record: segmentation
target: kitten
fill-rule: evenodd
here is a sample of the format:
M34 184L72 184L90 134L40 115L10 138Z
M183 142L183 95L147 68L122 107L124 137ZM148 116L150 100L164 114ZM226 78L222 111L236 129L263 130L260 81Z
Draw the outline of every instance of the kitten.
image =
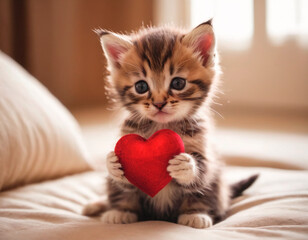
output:
M83 214L90 215L102 212L101 220L106 223L129 223L146 220L165 220L196 228L206 228L223 218L228 208L231 198L238 196L256 180L257 175L251 177L231 186L227 185L222 179L222 167L214 155L208 134L212 126L210 112L210 106L217 84L219 76L219 69L214 36L211 20L200 25L187 34L181 31L166 27L143 29L129 36L116 34L108 31L100 30L96 31L100 36L103 49L107 58L110 75L107 84L107 91L108 97L119 103L130 113L122 126L121 135L136 133L147 139L159 129L171 129L180 135L184 143L186 152L178 155L169 161L167 170L173 179L169 184L154 197L150 197L128 182L125 176L117 157L113 151L107 155L107 167L109 174L107 181L108 197L108 204L101 201L88 204L84 209Z

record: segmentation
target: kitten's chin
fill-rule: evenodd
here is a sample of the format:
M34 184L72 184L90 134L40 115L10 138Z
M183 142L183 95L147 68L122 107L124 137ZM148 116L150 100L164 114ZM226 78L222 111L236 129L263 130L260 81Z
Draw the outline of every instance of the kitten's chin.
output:
M151 116L150 115L150 119L156 122L161 123L167 123L172 121L173 119L174 121L173 116L173 115L169 113L161 112L161 111Z

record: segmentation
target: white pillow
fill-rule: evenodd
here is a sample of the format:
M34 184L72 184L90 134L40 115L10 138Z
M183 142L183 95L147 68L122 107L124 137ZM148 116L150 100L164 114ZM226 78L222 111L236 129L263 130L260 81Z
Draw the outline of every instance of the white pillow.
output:
M87 162L88 155L81 137L79 128L77 123L70 113L63 106L47 89L15 62L0 51L0 190L7 189L19 185L54 178L87 170L90 168Z

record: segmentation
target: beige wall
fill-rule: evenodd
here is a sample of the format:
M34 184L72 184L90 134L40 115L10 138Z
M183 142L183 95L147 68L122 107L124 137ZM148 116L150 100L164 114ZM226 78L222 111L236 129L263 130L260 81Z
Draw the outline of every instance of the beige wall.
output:
M5 24L0 24L0 49L16 58L16 48L20 47L23 54L18 60L54 94L68 107L75 107L105 104L104 88L105 66L105 61L98 38L92 30L99 27L117 31L129 31L138 29L143 23L147 25L152 21L152 0L115 0L67 0L63 1L53 0L35 0L19 1L1 0L0 20L5 19ZM18 36L18 45L10 46ZM24 12L24 17L20 18L16 12ZM18 31L25 29L22 33L16 32L16 28ZM10 30L13 34L7 34Z
M115 0L67 0L63 1L51 0L32 0L22 1L0 0L0 49L17 59L33 74L51 90L65 105L72 107L105 104L103 79L105 75L104 67L105 61L99 43L98 38L91 30L97 27L107 28L116 31L128 31L138 29L141 25L168 23L172 22L182 26L189 26L189 0ZM225 93L220 100L226 109L241 108L251 108L285 110L297 110L308 113L308 49L302 49L293 39L280 46L276 46L271 43L265 31L265 0L258 0L254 2L255 12L255 32L251 47L245 51L231 51L224 47L224 42L219 42L223 72L223 88Z
M222 78L222 88L224 93L217 102L222 103L222 107L218 105L216 108L222 112L229 110L254 109L270 111L286 111L299 112L308 114L308 49L300 47L294 38L280 46L274 45L270 40L266 33L265 0L254 0L254 32L251 47L242 51L234 50L230 50L230 47L226 47L226 43L222 41L218 41L218 50L220 54L223 73ZM172 0L167 2L160 0L155 2L157 11L155 15L156 24L163 24L171 21L177 24L188 26L190 17L189 0ZM176 2L180 5L175 8L169 7ZM182 24L184 19L187 24Z
M232 108L243 107L254 108L265 108L267 109L304 111L308 114L308 49L300 46L294 38L279 46L272 43L266 32L265 26L266 22L265 9L265 0L259 0L254 3L255 10L254 23L255 30L252 42L251 48L246 51L232 51L224 49L221 45L221 61L224 72L223 79L223 84L225 96L222 96L224 104Z

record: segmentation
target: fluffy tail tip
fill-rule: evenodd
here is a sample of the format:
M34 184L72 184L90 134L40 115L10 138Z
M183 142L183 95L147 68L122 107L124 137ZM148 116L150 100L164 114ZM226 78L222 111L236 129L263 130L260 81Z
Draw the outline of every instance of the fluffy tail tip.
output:
M237 197L239 196L248 188L256 181L259 176L259 174L255 174L247 178L235 183L231 185L231 197L232 199Z

